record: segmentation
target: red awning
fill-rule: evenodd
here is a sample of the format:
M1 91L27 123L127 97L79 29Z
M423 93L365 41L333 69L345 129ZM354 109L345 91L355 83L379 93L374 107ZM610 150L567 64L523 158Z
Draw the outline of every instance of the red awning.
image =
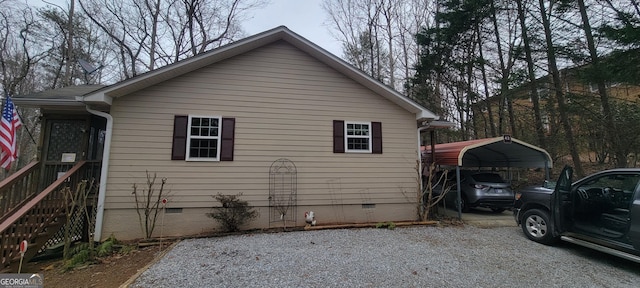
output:
M508 137L497 137L491 138L473 140L458 142L439 144L434 146L436 164L448 166L475 167L512 167L535 168L552 168L552 161L550 155L543 149L519 140ZM432 150L431 146L422 146L422 152L426 163L432 162Z

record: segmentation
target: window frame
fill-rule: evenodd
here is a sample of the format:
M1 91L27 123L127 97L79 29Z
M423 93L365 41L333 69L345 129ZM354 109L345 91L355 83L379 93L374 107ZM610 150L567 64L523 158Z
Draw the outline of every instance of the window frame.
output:
M187 130L186 145L185 157L185 161L202 162L217 162L221 161L220 156L222 148L221 146L223 122L223 117L216 115L194 115L188 114ZM216 158L202 157L193 157L190 155L191 149L191 139L216 139L217 148L216 151ZM218 131L217 136L191 136L192 122L193 118L199 118L218 119Z
M371 154L373 145L373 131L372 122L368 121L344 121L344 149L345 153L366 153ZM349 149L348 142L350 138L354 138L367 139L368 141L368 150L360 149ZM353 135L348 135L348 125L368 125L368 131L367 136Z

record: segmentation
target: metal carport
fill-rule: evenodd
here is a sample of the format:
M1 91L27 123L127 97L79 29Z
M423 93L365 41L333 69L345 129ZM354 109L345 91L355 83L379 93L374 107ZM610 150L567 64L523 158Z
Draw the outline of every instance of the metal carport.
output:
M438 144L431 146L423 146L422 152L424 157L424 161L426 165L433 163L440 166L456 166L457 181L459 182L460 176L460 168L465 167L484 168L482 167L531 168L545 168L545 178L549 179L549 169L552 168L552 161L550 156L546 150L506 135L501 137L489 138L450 143ZM457 183L458 202L460 202L461 193L460 188L460 183ZM461 216L461 207L458 207L458 212L460 218Z

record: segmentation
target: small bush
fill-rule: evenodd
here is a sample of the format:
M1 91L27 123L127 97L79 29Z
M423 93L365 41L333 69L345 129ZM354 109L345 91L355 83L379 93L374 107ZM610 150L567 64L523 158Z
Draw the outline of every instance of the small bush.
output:
M222 207L214 207L212 213L207 213L207 216L214 219L222 226L225 231L230 232L240 231L240 226L244 225L258 216L258 213L244 201L239 198L242 194L241 193L237 195L224 195L220 194L213 196L217 201L221 203Z
M118 242L113 235L111 237L97 247L97 255L100 257L104 257L109 255L113 253L114 249L114 244L115 246Z
M390 230L394 230L396 227L395 223L394 223L390 221L388 222L380 222L375 225L376 228L386 228Z
M79 251L71 257L71 259L66 261L62 270L67 271L89 262L90 258L90 251L86 249Z
M113 235L110 238L96 247L94 247L88 243L79 243L74 247L70 250L70 254L71 258L65 262L63 269L64 271L68 271L78 267L79 266L96 262L96 257L105 257L111 255L114 251L114 247L118 242Z

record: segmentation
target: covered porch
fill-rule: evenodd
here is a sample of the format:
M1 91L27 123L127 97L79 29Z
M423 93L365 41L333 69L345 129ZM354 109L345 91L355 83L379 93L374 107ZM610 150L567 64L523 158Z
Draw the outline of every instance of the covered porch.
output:
M38 153L33 161L0 182L0 235L2 243L0 271L12 271L19 257L18 248L22 241L26 241L30 244L24 257L27 261L45 248L60 243L65 229L69 229L72 239L77 240L89 241L90 237L84 215L78 215L68 223L67 216L70 200L65 190L75 192L79 183L86 180L96 184L100 183L107 124L107 119L101 116L102 111L90 109L87 105L76 101L76 97L104 87L99 85L85 85L45 91L28 95L14 96L13 100L18 106L38 108L40 112L40 135L38 143ZM90 211L95 211L98 195L92 194L90 202Z

